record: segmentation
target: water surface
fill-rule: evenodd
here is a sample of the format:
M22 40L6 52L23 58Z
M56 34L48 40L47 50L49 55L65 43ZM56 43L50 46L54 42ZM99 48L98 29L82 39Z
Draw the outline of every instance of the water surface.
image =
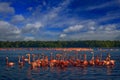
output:
M24 56L27 54L25 53L35 54L39 54L44 53L46 55L50 56L51 51L54 54L60 53L61 54L65 52L63 51L45 50L37 50L37 49L32 51L28 50L4 50L0 51L0 80L120 80L120 50L115 48L113 49L105 49L105 51L101 51L97 49L94 49L95 56L101 53L103 54L103 58L104 60L108 52L111 54L111 58L115 60L116 62L114 67L110 67L90 66L84 68L80 67L68 67L63 69L56 67L53 68L47 67L44 68L42 67L35 69L31 69L29 64L25 64L25 66L21 68L19 68L18 63L18 55L22 55ZM11 67L7 67L5 63L5 57L7 56L9 57L9 61L13 61L15 62L15 66ZM91 59L92 55L91 52L87 51L84 51L80 52L79 50L78 54L82 54L86 53L88 56L87 58L88 60ZM75 51L70 51L72 52L66 52L70 55L74 55L75 53Z

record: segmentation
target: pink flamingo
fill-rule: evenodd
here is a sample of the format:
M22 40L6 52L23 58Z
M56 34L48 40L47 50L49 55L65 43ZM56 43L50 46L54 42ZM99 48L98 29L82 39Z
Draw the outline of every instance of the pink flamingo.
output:
M6 65L8 66L12 66L16 63L13 62L9 62L8 60L8 57L6 57Z

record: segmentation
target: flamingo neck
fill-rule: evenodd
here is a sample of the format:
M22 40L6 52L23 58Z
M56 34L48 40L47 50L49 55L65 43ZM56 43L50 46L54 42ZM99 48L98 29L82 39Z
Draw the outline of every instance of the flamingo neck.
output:
M8 59L6 59L6 64L8 64Z
M20 63L20 56L18 62Z
M28 63L30 64L31 63L30 58L30 54L28 57Z

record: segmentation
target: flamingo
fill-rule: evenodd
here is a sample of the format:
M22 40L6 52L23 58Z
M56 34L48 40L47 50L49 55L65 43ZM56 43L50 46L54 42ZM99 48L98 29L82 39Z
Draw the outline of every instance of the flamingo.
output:
M92 53L92 58L89 62L90 65L95 65L94 58L94 52L90 52Z
M8 57L6 57L6 65L8 66L12 66L16 63L13 62L9 62L8 60Z
M78 67L79 66L81 65L81 62L79 58L78 57L78 53L76 51L76 57L74 62L74 66ZM81 56L81 55L80 54L80 56Z
M97 66L99 64L100 60L99 56L96 56L95 63Z
M73 55L72 57L71 55L69 61L68 59L70 66L75 66L74 59Z
M57 61L56 66L60 66L60 60L62 55L60 54L56 54L56 59Z
M60 67L63 68L68 66L69 65L69 61L65 59L66 55L66 53L64 53L63 56L62 60L60 62ZM61 55L61 57L62 57L62 56Z
M104 65L104 61L106 60L102 60L102 54L101 52L99 61L97 65L99 66L103 66Z
M115 60L111 60L110 57L111 59L110 53L108 53L105 61L104 60L104 64L108 66L113 65L115 65Z
M40 54L38 54L38 58L37 61L36 59L37 67L43 66L41 65L42 63L42 59L40 59Z
M83 66L87 66L88 65L87 56L85 53L83 56L84 57Z
M28 56L28 60L27 60L29 65L30 63L31 65L30 58L30 54L29 53L25 55Z
M24 57L22 55L22 62L20 62L20 56L18 56L18 63L21 68L24 64L23 59Z
M49 63L48 58L48 56L45 56L44 61L45 62L45 66L48 66L48 61Z
M49 65L50 67L54 67L56 65L57 61L56 59L53 59L52 54L54 53L49 53L51 54L50 58L51 57Z
M41 65L43 67L47 67L48 65L48 56L46 56L43 54L42 53Z
M31 66L31 69L33 69L37 67L37 65L36 61L33 61L31 62L30 59L30 54L27 54L28 58L28 62ZM34 56L33 57L32 55L33 59L34 60Z

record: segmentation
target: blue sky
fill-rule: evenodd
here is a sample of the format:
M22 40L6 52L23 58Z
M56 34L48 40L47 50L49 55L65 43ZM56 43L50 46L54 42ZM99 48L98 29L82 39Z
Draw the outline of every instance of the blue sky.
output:
M120 0L0 0L0 41L11 41L36 40L45 41L64 40L120 40Z

